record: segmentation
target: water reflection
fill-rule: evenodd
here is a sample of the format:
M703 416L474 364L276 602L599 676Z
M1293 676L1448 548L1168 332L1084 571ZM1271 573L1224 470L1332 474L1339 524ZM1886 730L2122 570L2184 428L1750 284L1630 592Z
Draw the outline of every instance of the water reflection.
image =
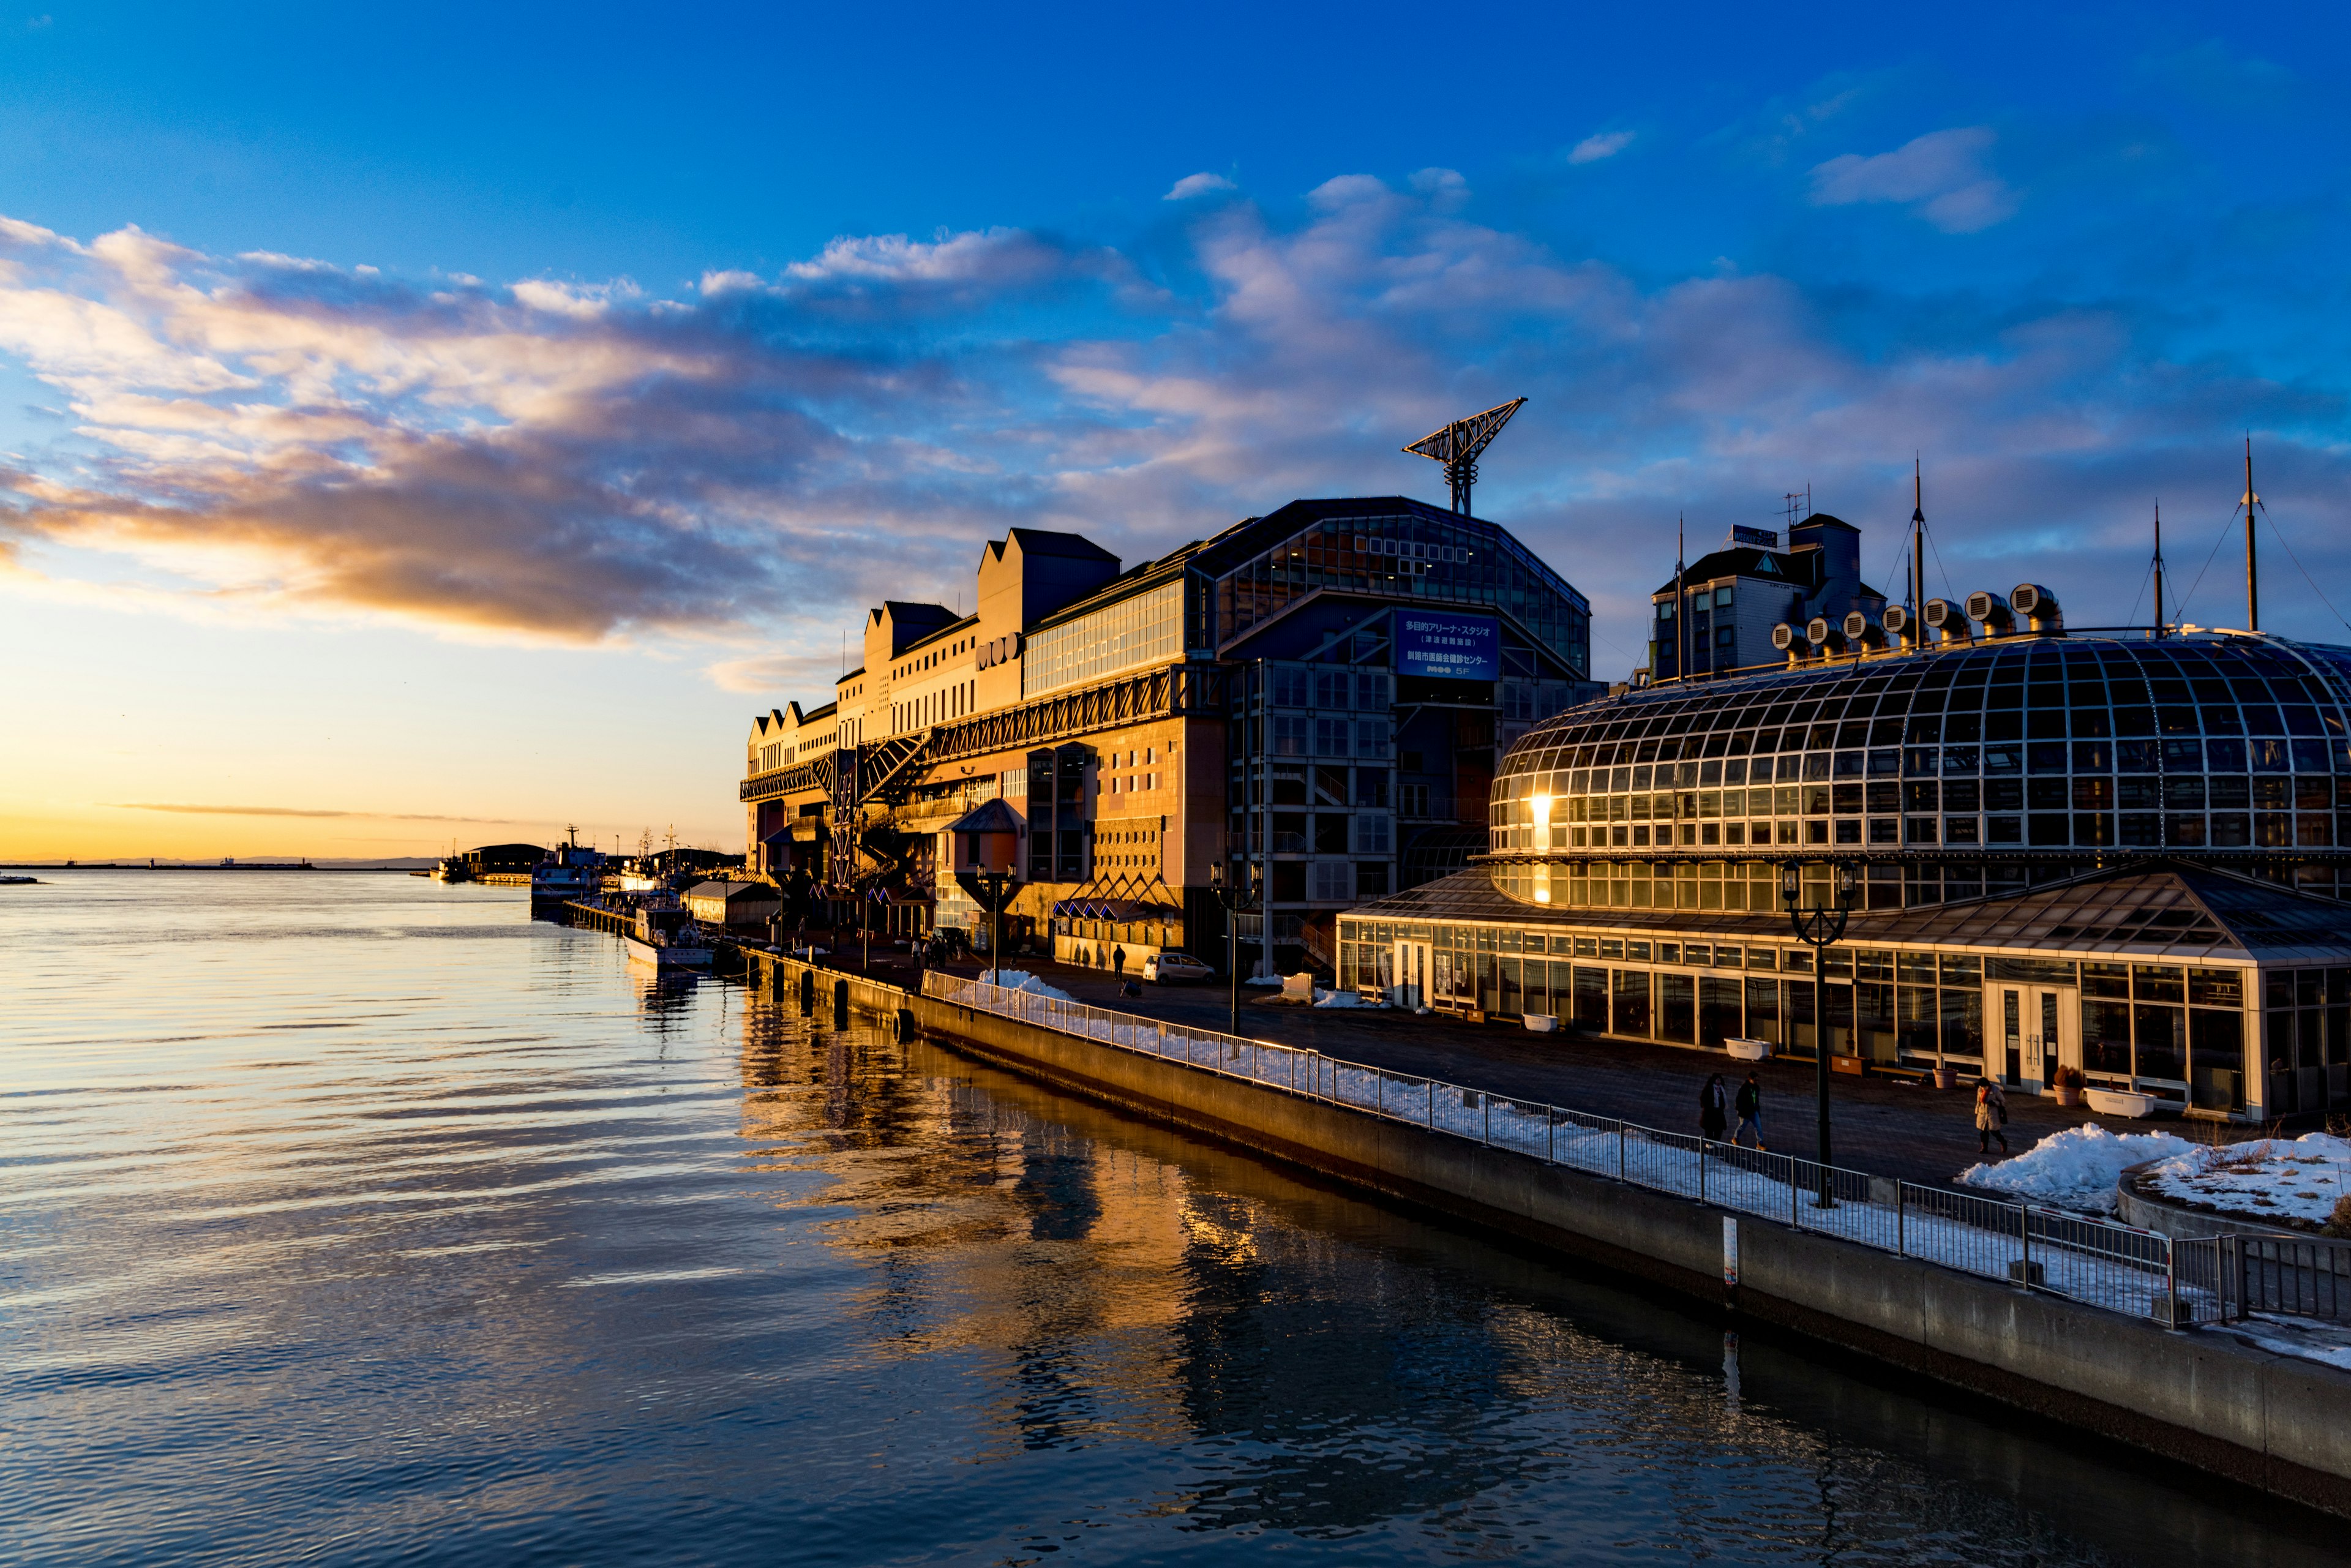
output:
M632 974L611 938L531 921L519 897L394 878L162 881L116 873L0 911L0 1561L368 1560L832 1562L1479 1557L1858 1562L2331 1561L2332 1536L2032 1427L1935 1405L1547 1260L1466 1238L915 1043L825 1030L732 982Z

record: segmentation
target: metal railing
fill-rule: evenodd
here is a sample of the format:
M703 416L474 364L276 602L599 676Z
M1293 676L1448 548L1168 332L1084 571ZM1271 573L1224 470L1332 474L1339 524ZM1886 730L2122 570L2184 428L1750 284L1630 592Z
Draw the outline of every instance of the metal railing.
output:
M2223 1235L2174 1243L2180 1277L2214 1300L2218 1321L2237 1322L2256 1314L2287 1316L2351 1323L2351 1242L2274 1236Z
M2220 1251L2086 1215L1897 1180L1339 1059L1313 1051L1142 1017L931 971L923 977L925 996L1167 1061L1770 1220L2173 1327L2221 1320L2231 1301L2322 1301L2337 1310L2351 1303L2351 1248L2326 1267L2254 1248L2233 1277Z

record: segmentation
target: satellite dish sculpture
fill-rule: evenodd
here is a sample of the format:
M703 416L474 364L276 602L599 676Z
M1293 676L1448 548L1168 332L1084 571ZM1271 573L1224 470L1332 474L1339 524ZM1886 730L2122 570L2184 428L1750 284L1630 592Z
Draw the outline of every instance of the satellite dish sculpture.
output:
M1401 450L1442 463L1451 492L1453 511L1466 515L1469 513L1471 489L1477 476L1476 460L1527 399L1520 397L1479 413L1455 422Z

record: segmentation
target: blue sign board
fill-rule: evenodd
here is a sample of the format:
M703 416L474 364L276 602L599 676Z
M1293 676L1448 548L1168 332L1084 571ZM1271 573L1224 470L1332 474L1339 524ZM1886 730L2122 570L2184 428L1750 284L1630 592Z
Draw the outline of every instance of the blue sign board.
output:
M1400 610L1395 612L1397 668L1399 674L1490 682L1500 677L1499 622L1489 617Z

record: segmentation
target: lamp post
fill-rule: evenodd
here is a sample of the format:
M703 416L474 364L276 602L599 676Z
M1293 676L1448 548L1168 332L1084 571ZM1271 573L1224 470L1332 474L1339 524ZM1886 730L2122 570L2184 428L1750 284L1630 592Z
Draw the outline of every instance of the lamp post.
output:
M1228 861L1221 859L1210 866L1210 888L1228 913L1229 1011L1229 1033L1238 1035L1238 915L1259 905L1262 890L1261 873L1253 862L1248 866L1248 879L1245 884Z
M1806 904L1802 862L1789 861L1782 866L1782 895L1797 939L1815 949L1815 1046L1819 1177L1818 1207L1833 1207L1829 1048L1819 993L1823 981L1825 950L1843 936L1851 905L1854 874L1850 862L1830 862L1827 868L1828 903Z

